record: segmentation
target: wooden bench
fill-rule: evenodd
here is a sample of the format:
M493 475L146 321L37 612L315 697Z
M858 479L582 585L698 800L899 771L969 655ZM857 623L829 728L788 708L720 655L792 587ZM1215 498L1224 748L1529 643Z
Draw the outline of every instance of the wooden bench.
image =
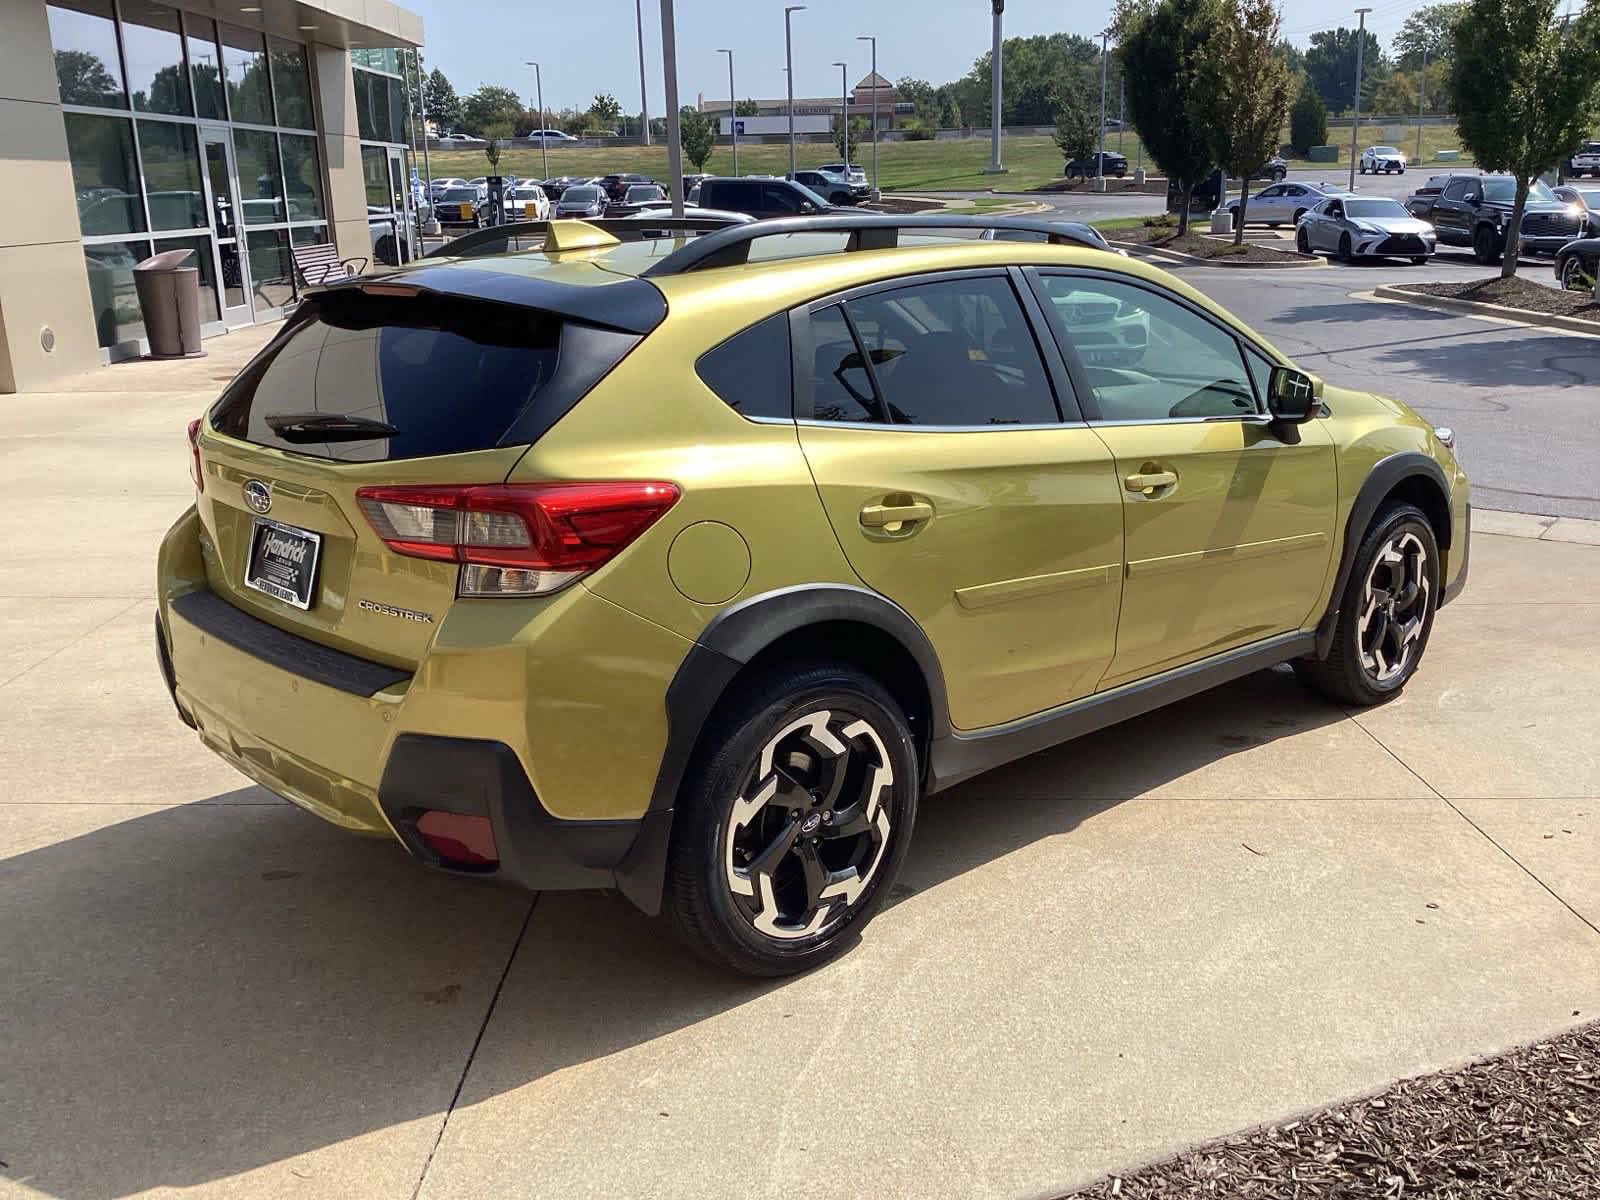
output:
M315 287L343 280L364 270L369 260L365 258L340 259L335 246L331 243L292 246L291 251L294 265L305 287ZM352 269L351 264L359 264Z

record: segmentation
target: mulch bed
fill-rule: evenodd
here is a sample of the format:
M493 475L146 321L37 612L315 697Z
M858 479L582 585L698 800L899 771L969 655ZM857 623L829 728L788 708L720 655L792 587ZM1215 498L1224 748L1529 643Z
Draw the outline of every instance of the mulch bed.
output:
M1229 1197L1296 1200L1429 1197L1444 1200L1496 1197L1532 1200L1600 1198L1600 1023L1478 1064L1402 1082L1379 1095L1221 1141L1123 1176L1113 1176L1071 1195L1082 1200L1140 1200L1157 1197Z
M1116 230L1107 235L1113 240L1126 243L1138 243L1154 249L1167 249L1205 259L1233 258L1248 262L1281 262L1285 259L1303 257L1293 252L1276 250L1247 241L1241 246L1235 246L1230 239L1225 241L1197 234L1191 225L1191 232L1181 237L1176 235L1172 225L1158 224Z
M1415 284L1402 285L1398 290L1415 292L1462 300L1493 304L1541 313L1573 316L1581 319L1600 320L1600 304L1589 293L1560 290L1517 277L1507 279L1495 278L1466 282Z

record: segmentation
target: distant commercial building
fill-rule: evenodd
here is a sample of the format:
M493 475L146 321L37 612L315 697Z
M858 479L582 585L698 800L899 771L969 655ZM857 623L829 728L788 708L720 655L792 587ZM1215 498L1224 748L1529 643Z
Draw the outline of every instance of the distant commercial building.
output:
M0 164L0 393L44 389L57 377L145 349L131 270L152 253L188 247L201 274L203 328L208 335L279 316L297 294L289 247L333 241L342 257L396 256L407 239L411 199L406 51L423 44L421 17L384 0L257 0L244 8L192 0L0 0Z
M909 102L900 101L893 85L880 74L868 73L851 91L849 109L851 119L871 120L874 91L877 95L878 125L882 130L894 129L897 115L902 121L911 114L913 107ZM796 97L794 103L797 132L826 132L833 116L839 114L841 97L837 94L825 97ZM726 121L730 113L730 101L726 98L712 100L701 94L698 104L700 113L721 120L720 131L727 135ZM786 97L753 100L757 110L752 116L764 118L779 117L788 118L788 101ZM801 117L823 118L823 125L811 120L809 129L801 127ZM764 126L758 132L769 132Z

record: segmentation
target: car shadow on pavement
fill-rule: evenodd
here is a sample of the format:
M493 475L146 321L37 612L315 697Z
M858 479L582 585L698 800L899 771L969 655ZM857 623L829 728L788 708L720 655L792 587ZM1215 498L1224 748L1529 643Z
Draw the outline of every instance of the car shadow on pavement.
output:
M1486 341L1395 340L1375 358L1383 372L1405 377L1468 385L1480 389L1527 388L1546 394L1564 388L1600 384L1600 358L1592 341L1579 336L1547 335L1527 330L1517 336ZM1497 330L1515 332L1502 325Z
M460 1103L524 1086L552 1073L681 1030L789 984L738 979L695 961L654 921L609 892L531 897L428 874L387 841L347 836L286 804L269 803L257 788L109 825L0 862L0 1007L8 1043L0 1065L0 1176L54 1196L121 1196L151 1188L199 1186L277 1163L285 1186L298 1157L357 1138L363 1194L409 1194L463 1076L504 973L515 967L493 1021L494 1054L474 1066ZM893 903L914 906L924 893L1040 839L1066 836L1113 805L1147 795L1259 798L1326 793L1327 779L1307 778L1306 764L1343 712L1312 697L1282 668L1256 674L1164 710L1034 756L927 799ZM872 954L871 934L843 960Z

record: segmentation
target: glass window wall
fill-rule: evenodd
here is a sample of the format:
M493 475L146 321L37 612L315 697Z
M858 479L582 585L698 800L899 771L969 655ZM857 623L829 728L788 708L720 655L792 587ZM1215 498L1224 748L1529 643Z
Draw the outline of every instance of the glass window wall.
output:
M305 50L303 46L274 37L270 39L271 57L271 76L277 107L277 124L283 127L306 129L314 128L313 113Z
M94 319L100 346L109 346L143 337L144 329L135 292L132 270L135 265L150 255L150 243L145 240L100 242L85 246L84 250Z
M233 137L241 197L240 206L246 226L282 223L288 218L284 202L283 176L278 154L277 135L268 132L235 128Z
M144 232L145 222L132 134L132 121L118 117L68 113L64 117L82 235L89 236Z
M224 75L231 119L236 122L264 125L273 125L274 121L264 34L223 24L221 30Z
M215 24L211 19L186 13L184 17L191 84L196 111L198 117L214 120L225 120L227 115L220 65L221 59L217 41Z
M65 0L46 6L60 96L63 103L125 109L128 105L110 0Z
M319 164L315 137L284 133L279 136L286 180L287 208L290 221L298 221L324 218Z
M205 228L207 216L202 183L196 129L188 124L141 120L137 124L151 228L156 230Z
M188 116L193 113L189 83L184 69L182 36L177 12L169 8L136 0L124 0L122 7L122 40L134 109L143 112Z

